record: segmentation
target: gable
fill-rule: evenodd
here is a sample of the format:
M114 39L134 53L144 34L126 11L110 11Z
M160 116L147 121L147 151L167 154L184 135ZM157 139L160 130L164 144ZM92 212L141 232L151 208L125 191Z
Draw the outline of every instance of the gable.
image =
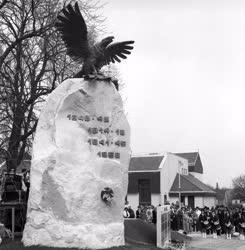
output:
M176 153L176 155L186 159L188 160L188 168L189 172L194 172L198 173L203 174L203 168L199 152L191 152L187 153Z
M189 152L187 153L175 153L176 155L186 159L188 160L188 165L194 165L197 158L197 155L200 153L196 152Z
M199 153L196 160L196 161L193 168L192 172L200 173L203 174L203 168L201 160Z

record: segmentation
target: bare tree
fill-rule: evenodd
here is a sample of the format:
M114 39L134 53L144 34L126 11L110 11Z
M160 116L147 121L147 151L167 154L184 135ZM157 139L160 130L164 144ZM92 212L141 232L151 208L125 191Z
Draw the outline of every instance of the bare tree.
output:
M2 0L0 3L0 9L2 9L7 2L7 0Z
M26 150L31 144L30 139L36 128L37 124L37 110L47 95L61 82L66 78L74 74L75 67L71 61L66 55L65 48L60 38L54 28L54 24L58 10L59 0L32 0L28 1L24 0L3 0L0 6L0 107L0 147L2 155L6 160L8 170L15 169L20 164ZM87 13L96 6L90 6L87 1L84 5Z
M239 199L245 201L245 175L241 175L241 176L234 178L232 182L233 182L232 197L235 199Z

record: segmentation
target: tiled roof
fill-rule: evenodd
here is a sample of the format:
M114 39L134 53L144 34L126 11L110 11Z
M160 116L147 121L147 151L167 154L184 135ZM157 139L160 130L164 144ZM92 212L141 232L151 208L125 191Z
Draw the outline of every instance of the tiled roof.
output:
M195 192L206 193L215 194L215 191L205 184L198 179L193 176L194 175L188 174L190 175L180 175L180 180L181 192ZM170 190L170 194L172 192L179 192L179 174L177 174L174 181L172 186Z
M129 171L145 171L158 170L161 163L164 157L163 155L159 156L149 156L131 157L129 168Z
M194 172L203 174L203 168L201 160L199 153L200 152L190 152L188 153L175 153L175 155L179 156L188 160L188 168L189 172Z

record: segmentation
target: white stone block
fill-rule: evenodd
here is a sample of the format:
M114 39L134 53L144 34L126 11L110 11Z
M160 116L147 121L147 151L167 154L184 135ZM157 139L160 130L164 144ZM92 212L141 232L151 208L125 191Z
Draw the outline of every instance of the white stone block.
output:
M115 246L124 245L124 235L123 214L124 202L127 191L128 179L128 169L131 151L129 146L130 132L129 125L123 111L123 104L120 96L110 81L86 81L82 79L67 79L49 95L46 105L42 111L40 116L33 146L32 160L30 180L31 182L26 223L22 240L25 246L36 245L42 245L56 247L70 247L99 249ZM110 204L101 200L101 191L107 187L112 188L114 195Z

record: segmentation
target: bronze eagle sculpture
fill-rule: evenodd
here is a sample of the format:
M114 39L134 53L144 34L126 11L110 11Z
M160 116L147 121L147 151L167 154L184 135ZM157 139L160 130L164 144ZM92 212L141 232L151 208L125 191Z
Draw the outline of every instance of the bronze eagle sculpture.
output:
M120 58L126 59L133 47L132 45L135 41L125 41L116 43L112 43L114 38L113 36L106 37L101 41L97 43L93 44L89 41L88 36L87 26L83 17L81 13L77 1L73 7L71 3L64 7L58 15L55 23L56 29L60 32L62 40L63 40L67 49L67 53L73 60L77 61L83 65L81 71L77 73L75 77L83 77L87 75L93 74L97 74L102 67L111 63L121 62Z

